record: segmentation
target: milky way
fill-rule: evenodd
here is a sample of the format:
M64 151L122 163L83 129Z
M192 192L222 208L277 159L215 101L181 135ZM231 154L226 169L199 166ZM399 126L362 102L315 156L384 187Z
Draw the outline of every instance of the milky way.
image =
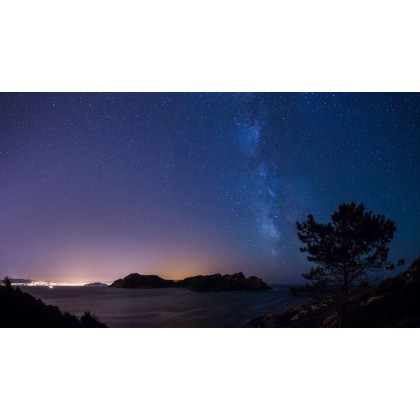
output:
M392 256L413 259L420 249L418 214L420 206L419 185L419 144L420 96L416 94L283 94L270 93L184 94L78 94L67 94L1 94L0 102L0 275L54 281L109 281L132 272L153 273L174 279L199 273L244 271L247 275L255 274L269 281L290 281L306 270L305 257L300 253L295 224L311 212L318 220L326 220L339 203L346 201L364 202L367 208L396 220L397 232L391 247Z
M276 168L265 154L264 149L265 142L263 128L265 122L263 113L258 111L264 106L259 100L256 104L253 95L243 97L242 105L243 109L242 114L240 112L236 122L237 133L236 134L238 143L245 158L247 159L250 170L251 185L255 184L257 190L249 193L250 204L254 211L256 219L259 224L261 234L270 240L273 240L273 251L277 248L277 243L281 236L281 228L280 224L281 210L281 204L279 201L279 186L280 180L276 172Z

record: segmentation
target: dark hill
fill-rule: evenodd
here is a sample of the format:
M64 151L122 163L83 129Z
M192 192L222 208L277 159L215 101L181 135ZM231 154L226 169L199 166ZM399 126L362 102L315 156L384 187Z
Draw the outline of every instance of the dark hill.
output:
M85 327L89 328L106 327L106 325L101 322L88 312L86 312L79 318L67 312L62 313L57 306L49 305L44 304L41 300L34 297L27 293L21 291L19 287L5 286L0 286L0 327L46 328Z
M117 280L112 283L109 287L124 288L158 288L173 287L174 282L170 280L165 280L160 277L156 275L141 275L137 273L133 273L121 279Z
M246 278L242 272L230 275L228 274L224 275L218 274L190 277L176 282L176 286L179 287L186 288L192 291L208 292L215 291L255 291L270 290L271 288L260 279L254 276Z
M218 274L190 277L180 281L167 280L155 275L142 275L134 273L122 279L116 280L109 287L126 288L165 288L169 287L180 288L184 288L193 291L207 292L220 291L255 291L270 290L271 288L260 279L254 276L246 278L243 273L229 274L224 275Z
M420 255L407 270L401 274L383 281L377 285L353 291L349 297L348 308L346 312L345 327L420 327ZM250 321L250 325L256 327L336 327L338 323L337 306L333 299L326 299L322 301L305 303L291 308L281 313L268 314Z

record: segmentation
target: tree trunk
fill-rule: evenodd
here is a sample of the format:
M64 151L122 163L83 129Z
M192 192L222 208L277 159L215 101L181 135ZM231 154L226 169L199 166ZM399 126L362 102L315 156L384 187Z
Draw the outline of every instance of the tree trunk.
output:
M348 281L347 274L345 274L344 277L344 281L343 288L340 294L340 299L339 318L338 327L340 328L344 327L345 318L346 306L346 300L348 292Z
M338 323L338 327L340 328L344 327L345 311L346 297L346 293L343 291L340 295L339 315Z

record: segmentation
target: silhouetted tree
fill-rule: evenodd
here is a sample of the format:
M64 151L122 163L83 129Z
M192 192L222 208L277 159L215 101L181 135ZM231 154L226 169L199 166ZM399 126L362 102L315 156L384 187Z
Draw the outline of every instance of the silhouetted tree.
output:
M11 278L9 276L5 276L7 277L4 277L3 284L4 282L5 287L10 288L12 287L11 282Z
M368 273L389 270L396 267L388 259L389 249L387 245L392 239L397 226L390 220L386 220L384 215L376 215L366 211L363 204L349 203L351 204L341 204L331 217L331 222L324 224L315 222L313 215L308 215L307 220L301 223L297 221L298 237L306 245L299 250L309 254L307 260L316 264L308 273L302 275L305 279L313 281L313 288L319 292L321 288L325 292L339 296L339 326L343 326L347 296L352 287L369 280ZM398 265L404 264L404 260L399 260Z

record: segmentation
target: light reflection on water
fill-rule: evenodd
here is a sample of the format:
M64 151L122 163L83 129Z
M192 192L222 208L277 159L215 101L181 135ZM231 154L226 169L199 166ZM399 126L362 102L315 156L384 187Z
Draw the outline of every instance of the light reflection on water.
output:
M61 311L68 311L79 316L86 311L91 311L103 322L109 327L246 327L249 319L262 315L268 312L277 312L289 306L299 303L298 299L290 296L290 286L280 285L272 285L273 291L257 292L213 292L207 293L193 292L182 289L122 289L103 287L55 287L51 289L47 287L22 287L23 290L42 300L47 304L57 305Z

